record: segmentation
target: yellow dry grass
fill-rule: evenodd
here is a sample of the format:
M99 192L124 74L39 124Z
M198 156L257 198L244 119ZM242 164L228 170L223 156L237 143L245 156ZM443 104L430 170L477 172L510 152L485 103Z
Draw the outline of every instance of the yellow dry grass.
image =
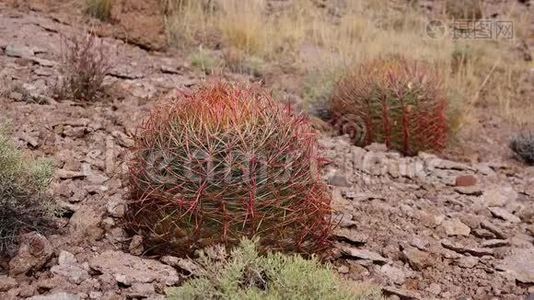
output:
M517 82L519 74L525 70L526 65L510 54L515 43L508 41L455 40L451 37L432 38L424 31L430 19L414 5L401 1L347 0L344 5L319 8L314 0L295 0L280 8L269 7L267 0L221 0L217 1L203 0L198 1L174 0L174 8L168 18L169 31L176 45L184 47L201 44L209 45L214 38L225 47L237 49L250 56L257 57L273 65L279 64L286 66L289 62L300 71L295 76L317 76L317 72L327 74L339 74L338 71L378 56L393 54L424 60L437 65L442 71L450 92L452 115L462 117L453 120L457 128L470 119L470 114L475 106L482 104L496 107L495 111L513 122L519 123L527 121L524 116L534 111L530 106L529 113L525 115L525 105L517 94ZM517 37L528 34L524 31L526 18L517 5L509 5L501 19L514 20ZM324 84L332 84L333 80L323 80ZM328 88L314 87L320 90L329 90ZM446 18L445 14L439 18Z

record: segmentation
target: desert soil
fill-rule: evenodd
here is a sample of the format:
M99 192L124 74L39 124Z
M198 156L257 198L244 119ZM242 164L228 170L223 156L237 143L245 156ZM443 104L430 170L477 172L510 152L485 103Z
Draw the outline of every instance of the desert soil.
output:
M127 43L113 37L105 37L103 41L116 50L116 66L106 79L113 87L111 99L82 106L74 102L54 100L46 95L58 80L57 66L60 49L60 35L82 31L75 21L43 11L14 9L0 3L0 120L10 120L18 145L37 155L52 159L57 169L52 188L53 195L66 210L57 223L58 231L47 237L32 232L21 237L20 247L0 264L0 299L162 299L166 288L178 285L195 271L193 261L174 257L153 258L144 256L139 237L128 236L119 224L125 210L124 201L127 194L123 163L127 159L136 127L159 99L183 89L190 89L203 80L204 75L194 72L180 54L148 52L151 44L139 48L139 42ZM365 149L353 146L343 137L324 136L320 140L323 153L330 161L324 176L331 187L339 226L336 232L336 251L332 263L343 277L379 284L389 299L534 299L534 170L511 160L509 151L502 150L497 157L483 156L472 162L459 162L423 153L416 157L404 158L380 145L371 145ZM225 74L231 79L241 75Z

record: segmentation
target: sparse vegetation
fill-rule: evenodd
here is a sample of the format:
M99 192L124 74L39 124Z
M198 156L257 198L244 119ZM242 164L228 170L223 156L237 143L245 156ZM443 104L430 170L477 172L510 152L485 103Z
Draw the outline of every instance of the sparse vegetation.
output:
M111 12L114 0L86 0L86 5L85 12L90 16L98 19L102 21L108 21L111 17Z
M518 157L525 161L527 164L534 165L534 132L530 131L525 131L520 133L512 139L511 144L510 142L510 147Z
M112 66L109 48L102 41L92 33L79 36L62 37L62 52L60 69L59 69L61 77L55 92L60 99L69 99L90 102L96 101L105 94L106 87L104 84L105 75L111 70Z
M181 95L176 101L162 104L155 110L141 128L130 169L131 200L129 204L128 221L132 230L144 236L147 248L154 251L164 250L182 255L218 242L231 246L237 244L242 237L259 236L261 249L308 253L324 251L329 245L329 235L332 228L330 217L330 199L325 186L319 178L320 159L317 155L317 141L306 119L278 103L255 87L218 82L204 87L189 96Z
M0 174L0 255L4 255L9 248L16 243L17 238L21 231L31 230L42 231L49 227L49 222L54 213L55 207L51 199L46 192L52 173L52 169L51 164L45 161L37 160L33 160L24 156L21 151L17 149L8 136L4 126L0 130Z
M383 299L378 288L341 280L330 267L321 265L316 259L306 260L296 255L288 256L278 253L271 253L264 256L259 255L253 242L244 240L239 247L233 250L229 258L218 261L202 252L200 260L203 271L201 276L190 280L180 287L172 289L168 298L172 300L185 299L269 299L273 300L292 299L329 299L374 300Z
M446 0L446 12L449 17L453 19L460 20L478 20L483 17L482 0Z
M200 48L196 51L190 55L191 66L207 74L213 73L216 69L221 67L223 63L214 53L208 50L202 49L204 48Z
M333 94L331 110L333 121L340 133L348 133L356 144L360 146L368 145L374 142L383 143L389 148L400 151L406 155L415 155L420 151L431 150L440 151L446 146L448 133L447 113L447 100L441 79L433 67L421 62L408 60L400 57L386 57L370 61L360 66L346 75L339 81Z

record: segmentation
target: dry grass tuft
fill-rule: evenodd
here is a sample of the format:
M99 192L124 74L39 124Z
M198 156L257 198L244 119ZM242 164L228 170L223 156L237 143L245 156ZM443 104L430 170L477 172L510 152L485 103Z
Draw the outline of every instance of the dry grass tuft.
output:
M92 17L96 18L102 21L108 21L111 17L111 12L113 5L114 0L86 0L85 13Z
M60 99L69 99L88 102L96 101L104 95L106 87L104 84L105 77L112 68L112 61L110 55L110 49L105 45L103 41L91 33L78 36L73 35L69 37L65 36L62 37L62 47L60 71L61 78L55 92Z

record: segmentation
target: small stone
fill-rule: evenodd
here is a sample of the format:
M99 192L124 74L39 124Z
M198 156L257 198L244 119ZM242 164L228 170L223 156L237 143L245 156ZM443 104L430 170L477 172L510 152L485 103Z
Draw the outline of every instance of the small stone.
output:
M490 230L482 229L476 229L474 230L473 231L473 235L480 238L487 239L493 239L495 238L495 234L489 231Z
M134 146L134 142L133 139L132 139L124 133L120 131L113 131L112 134L118 141L119 145L123 146L124 147L129 148Z
M509 246L510 244L511 243L507 240L495 239L490 239L492 240L488 240L481 243L481 246L484 247L492 248Z
M333 186L342 187L350 187L350 184L345 175L342 174L338 171L336 171L328 177L328 184Z
M380 267L380 272L382 273L392 281L396 284L402 285L406 280L406 275L402 269L387 264Z
M402 299L407 299L405 300L414 299L421 299L419 294L416 292L400 289L393 287L382 287L382 290L385 295L389 296L394 295L398 296Z
M356 230L345 229L335 230L334 234L339 240L347 242L354 245L361 245L365 244L368 238L368 236Z
M129 246L129 250L131 254L136 255L142 255L143 251L144 253L143 241L143 237L139 235L134 235L136 236L133 236L132 240Z
M346 274L350 272L350 271L349 267L345 265L342 265L337 268L338 273L342 274Z
M494 253L493 249L488 248L484 248L468 247L458 244L452 242L447 240L442 240L441 243L443 247L454 251L460 253L465 254L463 253L468 253L475 256L482 256L489 255L493 257Z
M460 175L462 176L457 176L455 180L455 186L460 187L464 187L473 186L477 184L477 180L475 176L471 175Z
M482 228L487 230L493 233L497 238L502 239L506 239L506 236L497 226L486 220L485 220L480 223Z
M0 275L0 292L5 292L14 288L18 286L18 284L16 280L12 278L5 275Z
M432 265L434 261L433 260L429 253L422 251L412 247L408 247L403 250L403 254L405 259L410 265L413 269L419 271L427 267Z
M481 196L483 193L479 186L458 186L454 188L455 191L460 194L472 196Z
M126 206L124 202L120 197L120 195L113 197L108 201L106 205L108 213L112 216L118 218L120 218L124 216L126 211Z
M520 223L521 219L518 217L507 211L506 209L498 207L490 207L488 208L492 215L496 217L512 223Z
M354 247L348 246L342 246L341 249L342 253L349 256L353 258L366 260L374 262L381 264L385 264L389 261L378 253L363 249L359 249Z
M170 266L181 269L182 270L188 272L188 275L196 275L200 274L201 267L198 266L194 261L190 259L180 258L172 256L165 256L161 258L162 262Z
M131 287L126 290L126 294L128 299L144 298L148 298L152 295L156 294L155 289L153 284L149 283L134 283Z
M455 218L455 219L443 221L442 226L444 227L445 231L448 236L469 236L471 230L470 227L461 222L459 219Z
M457 263L459 267L470 269L477 265L479 261L480 260L476 257L470 256L465 256L459 259L458 259Z
M83 178L87 176L81 172L73 171L63 169L59 169L61 170L56 171L56 175L61 179L70 179Z
M29 271L36 271L43 267L53 255L53 248L49 241L42 235L36 232L31 232L23 235L21 238L21 244L16 255L9 263L9 273L12 275L18 275L27 273Z
M5 55L10 57L23 58L29 58L33 56L34 56L34 52L31 48L23 46L11 44L10 44L6 46L5 51Z

